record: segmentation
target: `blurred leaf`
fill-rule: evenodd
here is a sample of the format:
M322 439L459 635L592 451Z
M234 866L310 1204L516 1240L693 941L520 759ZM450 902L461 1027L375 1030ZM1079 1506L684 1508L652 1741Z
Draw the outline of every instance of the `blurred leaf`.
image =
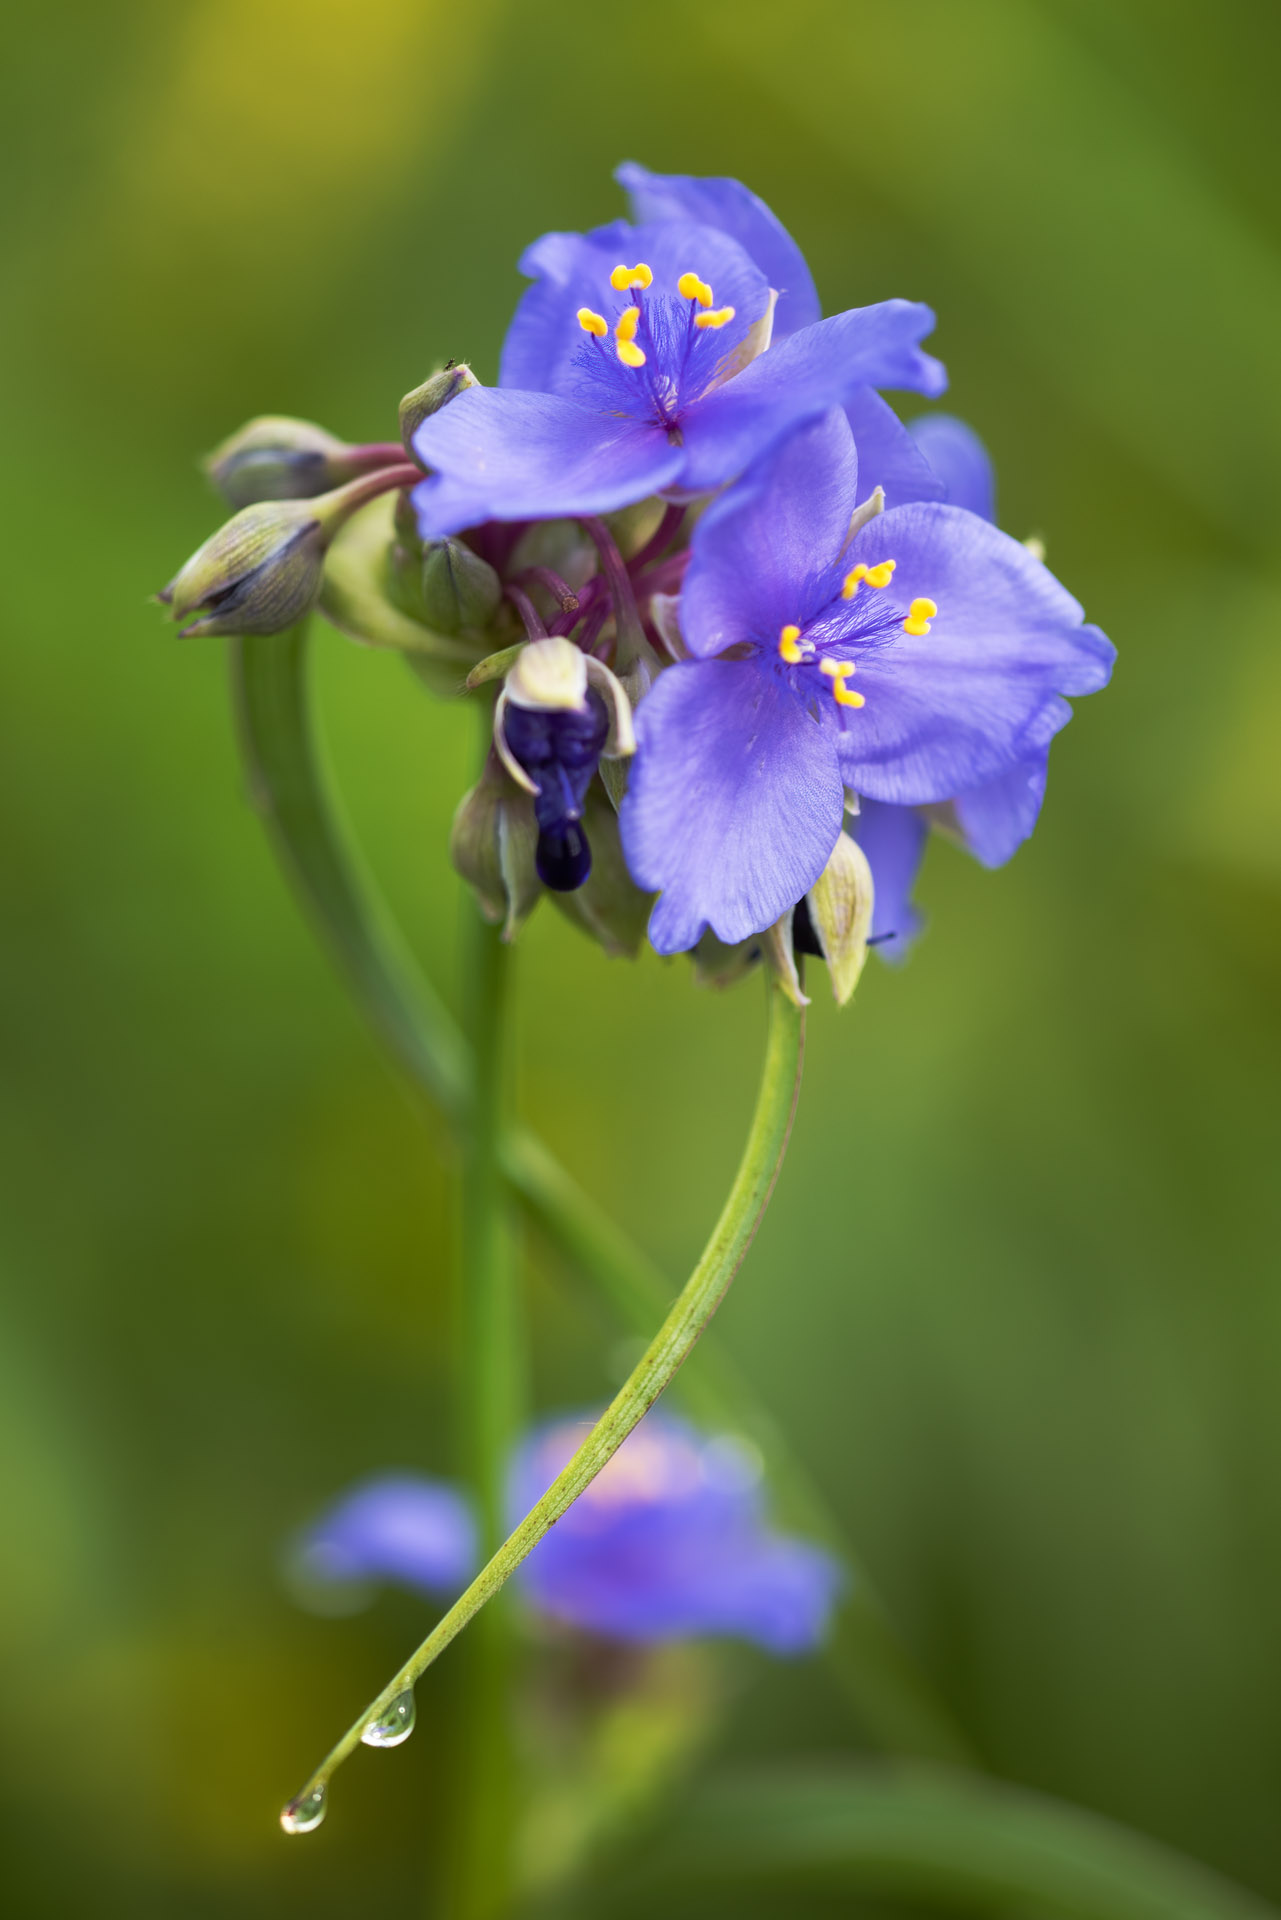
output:
M1134 1832L1064 1802L959 1776L849 1769L805 1776L790 1774L724 1781L694 1796L642 1872L645 1889L670 1877L754 1879L760 1876L814 1871L833 1874L857 1889L965 1906L993 1903L1094 1920L1266 1920L1277 1911L1251 1893Z

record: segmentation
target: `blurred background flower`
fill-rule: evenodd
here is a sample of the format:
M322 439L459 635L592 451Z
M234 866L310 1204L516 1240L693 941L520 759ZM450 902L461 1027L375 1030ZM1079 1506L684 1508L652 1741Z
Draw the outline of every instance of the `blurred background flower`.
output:
M931 924L905 970L869 969L847 1017L817 999L794 1151L748 1268L712 1332L768 1390L945 1694L1003 1773L1130 1820L1278 1895L1276 1694L1281 1686L1281 1292L1276 1285L1281 801L1278 779L1281 232L1271 135L1281 20L1263 0L981 0L888 7L852 0L723 0L603 13L583 0L445 8L431 0L56 0L6 23L4 634L0 668L6 892L0 1471L10 1547L0 1585L0 1671L16 1735L3 1751L7 1905L24 1914L339 1916L368 1903L370 1885L421 1888L440 1820L453 1671L442 1661L419 1732L395 1760L362 1753L344 1775L344 1815L303 1846L279 1835L279 1800L416 1641L422 1600L393 1590L348 1630L298 1614L273 1577L280 1534L387 1460L447 1459L449 1175L301 926L241 793L217 643L178 644L147 597L219 518L199 457L267 409L319 421L347 443L394 439L396 400L451 354L492 380L529 240L619 215L616 162L748 180L803 246L826 312L893 295L934 305L954 410L993 451L1005 530L1046 537L1049 562L1124 650L1114 688L1060 740L1035 842L992 876L935 837L916 896ZM700 1244L735 1160L758 1056L758 997L698 992L687 968L615 963L543 908L520 945L521 1075L527 1106L573 1169L678 1279ZM456 990L449 818L473 775L471 726L413 684L401 663L323 637L325 728L361 835L435 976ZM852 1737L819 1668L744 1653L716 1750L747 1757L842 1751ZM587 1405L608 1390L614 1328L536 1240L527 1289L539 1406Z

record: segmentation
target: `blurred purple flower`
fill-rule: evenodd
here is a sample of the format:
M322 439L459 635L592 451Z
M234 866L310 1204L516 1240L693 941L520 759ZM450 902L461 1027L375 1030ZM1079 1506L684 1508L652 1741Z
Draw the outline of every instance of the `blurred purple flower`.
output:
M651 1412L583 1495L528 1557L517 1577L531 1605L544 1616L606 1638L639 1643L708 1636L744 1638L779 1656L803 1653L819 1644L842 1579L836 1561L820 1548L775 1532L766 1521L756 1457L744 1444L727 1437L711 1438L666 1412ZM391 1580L444 1597L461 1587L475 1567L475 1532L464 1496L444 1483L408 1475L373 1480L353 1491L303 1537L301 1557L314 1581ZM558 1420L534 1431L517 1450L510 1472L509 1505L513 1525L533 1505L571 1455L592 1421Z
M965 509L928 501L892 508L848 535L857 499L858 461L848 420L835 409L785 442L707 510L696 528L680 609L682 635L692 658L664 671L637 712L638 751L620 819L627 862L638 885L661 894L650 921L650 941L660 953L691 948L707 926L729 945L767 928L807 892L822 872L842 828L846 789L871 802L903 809L953 802L981 859L1006 859L1033 822L1049 743L1071 714L1061 694L1091 692L1107 683L1114 650L1097 628L1083 625L1082 609L1028 550ZM912 821L900 821L881 836L899 879L911 870ZM862 831L875 840L875 816L870 810Z
M606 512L663 490L689 496L725 485L780 437L838 403L877 413L876 387L911 388L934 396L946 385L942 367L917 345L935 322L922 304L894 299L820 321L814 289L799 251L765 204L736 181L656 176L626 165L619 174L638 204L640 225L617 221L587 234L551 233L532 244L519 264L535 283L522 297L505 344L498 389L472 388L420 425L413 443L430 474L413 496L424 535L435 538L490 518L517 519ZM928 479L928 468L900 428L904 457Z
M522 1570L526 1590L539 1611L568 1624L619 1640L647 1642L703 1636L744 1638L779 1656L801 1654L820 1644L842 1579L836 1560L815 1545L774 1532L767 1523L755 1454L729 1437L709 1438L670 1413L651 1412L593 1483L530 1556ZM512 1518L525 1513L565 1464L592 1423L557 1422L532 1435L518 1452L511 1476Z

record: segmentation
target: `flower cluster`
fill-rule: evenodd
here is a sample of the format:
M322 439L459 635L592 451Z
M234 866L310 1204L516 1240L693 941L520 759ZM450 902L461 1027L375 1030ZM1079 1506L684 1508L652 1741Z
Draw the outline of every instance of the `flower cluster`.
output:
M820 1547L775 1532L765 1517L758 1462L745 1444L727 1436L709 1437L671 1414L652 1411L578 1500L527 1558L517 1577L529 1606L544 1619L617 1642L644 1643L703 1637L731 1637L749 1641L778 1656L798 1655L819 1645L840 1586L840 1568ZM447 1483L409 1475L380 1476L353 1490L304 1535L291 1559L295 1582L324 1602L326 1593L389 1580L441 1598L452 1598L475 1572L476 1536L471 1511L463 1494ZM511 1525L527 1513L567 1461L593 1422L560 1420L533 1431L516 1451L508 1478Z
M355 638L405 648L431 683L497 695L492 759L454 822L454 862L510 937L545 889L612 951L693 952L703 978L730 980L764 953L800 989L793 956L808 951L827 958L839 999L849 995L869 944L901 953L918 927L911 894L930 826L950 831L986 866L1004 863L1035 826L1051 740L1071 715L1065 699L1105 685L1114 650L1028 544L997 529L988 456L968 427L937 413L903 426L883 390L939 395L944 370L920 345L934 323L927 307L897 298L823 319L804 257L769 208L735 180L656 175L630 163L618 171L635 216L586 233L545 234L520 262L531 283L513 316L495 388L453 364L402 403L402 444L348 448L306 423L259 421L219 450L212 469L240 511L165 592L195 631L279 631L314 602Z

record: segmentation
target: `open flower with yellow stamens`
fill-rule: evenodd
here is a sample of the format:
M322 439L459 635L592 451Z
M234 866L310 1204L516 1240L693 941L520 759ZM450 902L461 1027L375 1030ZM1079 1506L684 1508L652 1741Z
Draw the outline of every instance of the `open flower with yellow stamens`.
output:
M498 389L472 388L420 426L413 445L430 474L414 494L423 533L435 538L492 519L548 518L609 512L657 492L686 498L729 483L780 438L855 394L886 385L937 394L945 384L942 368L917 345L934 324L928 307L896 299L819 321L771 345L777 292L767 272L733 235L691 219L663 219L636 227L619 221L589 234L550 233L530 247L520 265L535 281L521 301L504 348Z
M680 605L680 631L690 658L664 672L636 713L637 753L620 820L626 857L638 886L660 893L648 935L662 953L691 948L708 927L728 945L765 930L807 893L825 868L842 829L847 791L924 829L913 809L981 792L991 807L1019 809L1029 767L1043 769L1051 739L1071 715L1062 695L1090 693L1107 683L1114 649L1038 559L986 520L954 506L922 501L877 514L857 513L858 461L848 422L836 409L780 446L707 510L697 526Z

